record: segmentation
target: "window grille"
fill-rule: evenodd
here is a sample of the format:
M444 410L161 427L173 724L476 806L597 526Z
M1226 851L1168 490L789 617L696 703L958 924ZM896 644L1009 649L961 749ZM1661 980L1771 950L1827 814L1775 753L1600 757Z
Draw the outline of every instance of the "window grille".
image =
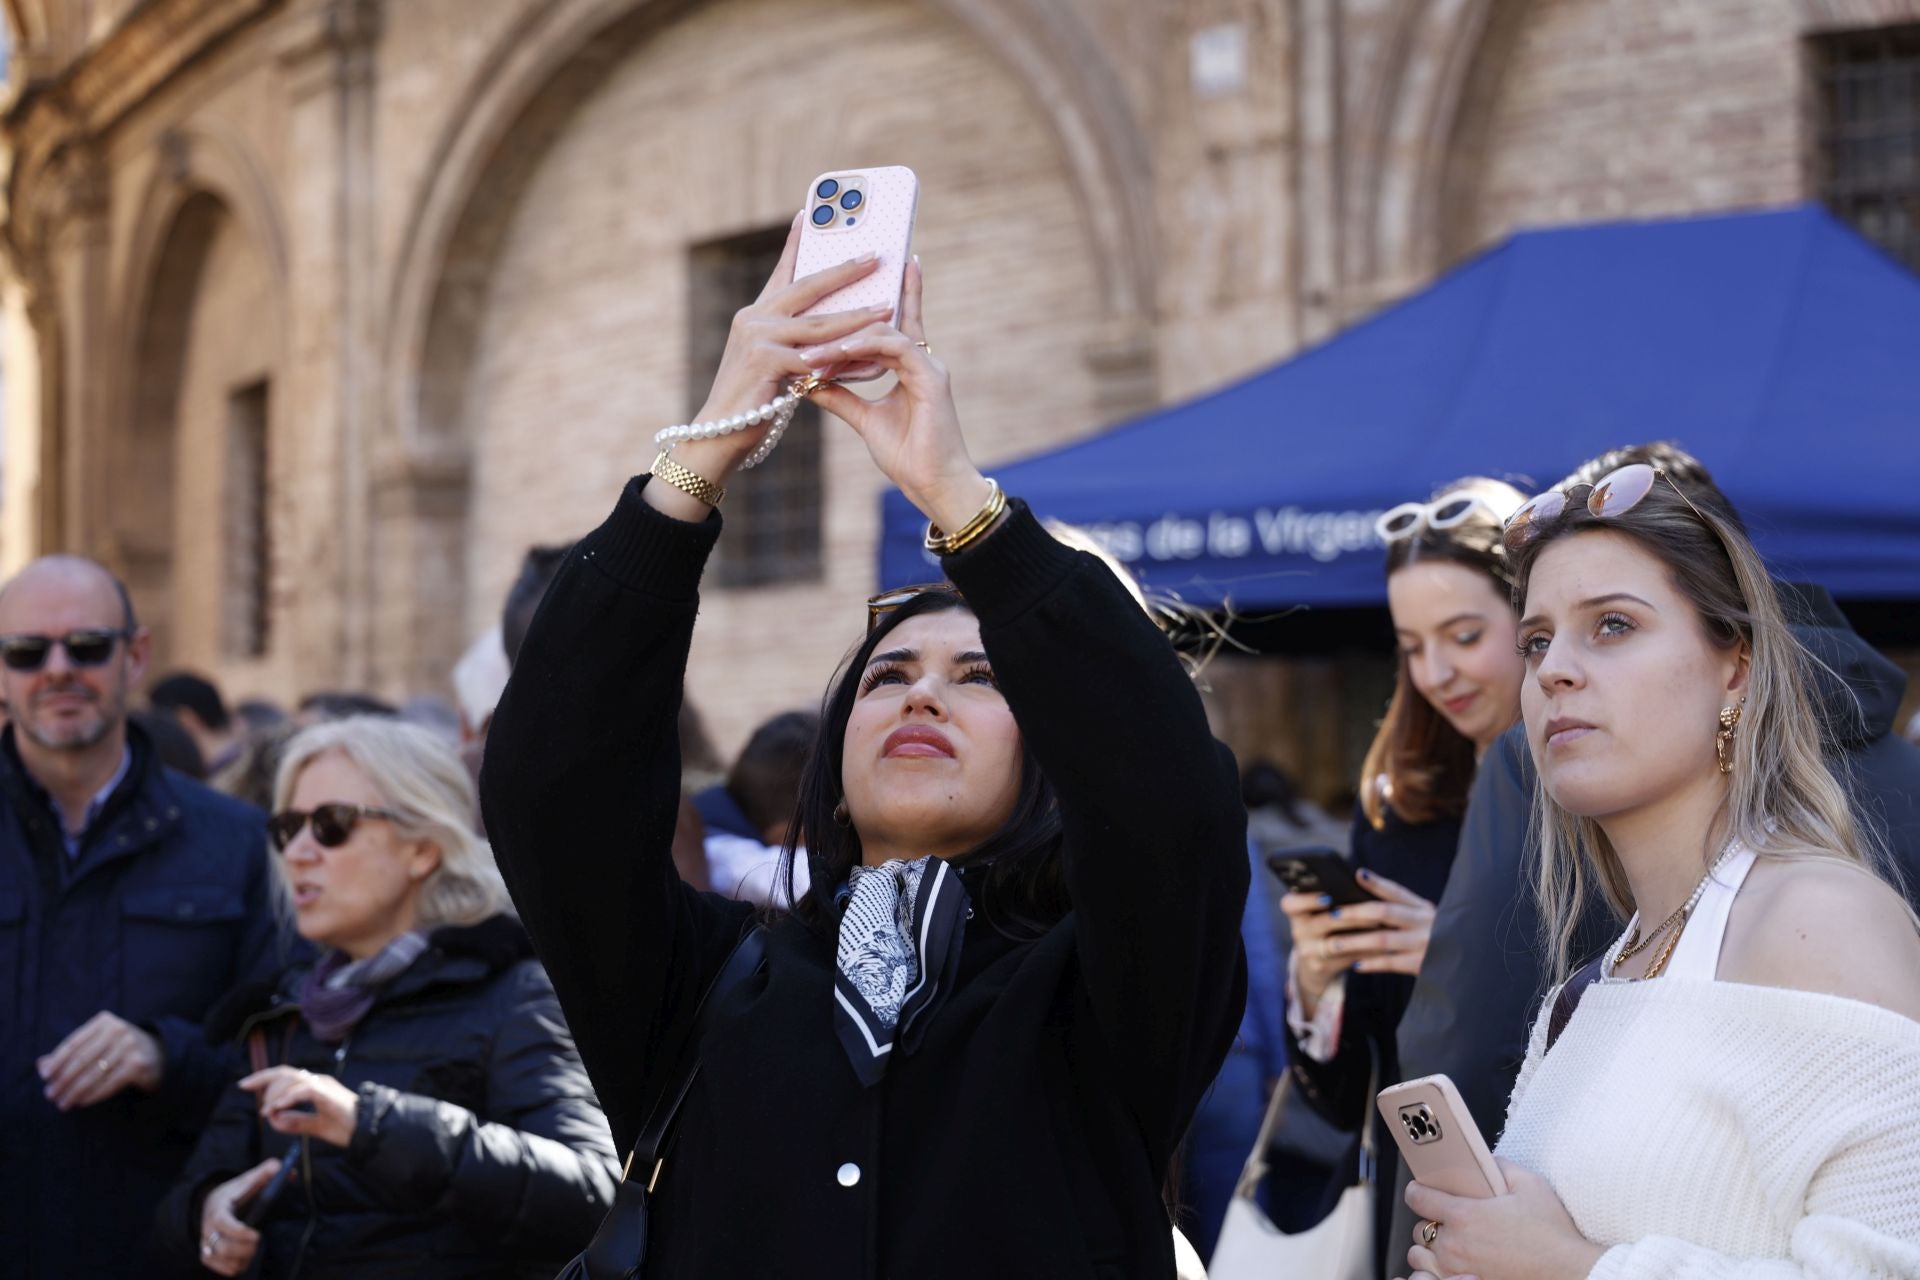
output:
M1820 35L1813 40L1818 126L1815 165L1817 192L1834 212L1909 266L1920 271L1920 23Z
M821 579L823 488L820 409L803 401L779 448L764 463L731 486L725 512L726 530L714 554L713 567L718 585L733 589ZM756 297L779 260L788 230L784 225L694 247L690 256L689 415L699 412L726 343L734 313Z

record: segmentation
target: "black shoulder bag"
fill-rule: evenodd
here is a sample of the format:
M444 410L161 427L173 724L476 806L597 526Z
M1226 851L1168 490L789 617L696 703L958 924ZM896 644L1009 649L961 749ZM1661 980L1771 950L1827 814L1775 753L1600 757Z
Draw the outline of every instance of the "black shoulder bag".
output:
M555 1280L639 1280L643 1273L648 1236L648 1197L660 1171L672 1123L699 1070L701 1046L727 996L760 968L765 958L765 929L756 925L736 945L709 986L696 1010L693 1027L676 1070L645 1122L625 1168L612 1207L587 1248L561 1271Z

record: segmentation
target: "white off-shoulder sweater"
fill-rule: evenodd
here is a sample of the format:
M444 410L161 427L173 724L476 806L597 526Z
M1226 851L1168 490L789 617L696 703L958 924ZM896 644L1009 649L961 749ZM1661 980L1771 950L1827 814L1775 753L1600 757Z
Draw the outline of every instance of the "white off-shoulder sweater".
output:
M1559 1194L1584 1236L1609 1250L1590 1273L1592 1280L1783 1280L1920 1277L1920 1023L1876 1006L1835 996L1670 975L1651 982L1593 984L1549 1056L1544 1054L1550 998L1537 1019L1498 1153L1541 1174Z

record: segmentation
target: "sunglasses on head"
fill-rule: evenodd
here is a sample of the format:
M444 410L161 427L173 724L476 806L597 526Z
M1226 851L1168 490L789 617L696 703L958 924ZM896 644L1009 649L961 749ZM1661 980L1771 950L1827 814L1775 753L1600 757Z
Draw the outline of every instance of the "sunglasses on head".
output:
M119 640L130 637L133 633L125 629L81 628L56 636L37 634L19 634L0 636L0 659L9 670L26 673L39 671L46 663L55 644L64 649L70 662L77 667L98 667L109 661Z
M267 832L275 850L283 852L310 822L316 843L326 848L337 848L349 839L360 819L371 818L398 821L402 815L385 809L342 802L321 804L311 811L285 810L272 815L267 821Z
M1631 463L1609 472L1592 485L1585 504L1587 511L1597 519L1615 519L1631 510L1647 497L1658 480L1664 479L1673 491L1715 536L1720 537L1717 529L1663 470L1647 463ZM1503 535L1507 548L1516 550L1531 541L1565 512L1570 500L1570 491L1582 487L1575 484L1564 490L1550 490L1525 502L1505 523Z
M960 597L959 589L949 582L937 582L910 585L870 596L867 603L867 632L870 636L884 617L910 603L920 596L932 592L945 593Z
M1499 514L1478 494L1458 489L1429 502L1406 502L1387 511L1376 520L1376 532L1382 542L1391 543L1413 537L1423 528L1440 531L1460 526L1478 509L1497 519Z

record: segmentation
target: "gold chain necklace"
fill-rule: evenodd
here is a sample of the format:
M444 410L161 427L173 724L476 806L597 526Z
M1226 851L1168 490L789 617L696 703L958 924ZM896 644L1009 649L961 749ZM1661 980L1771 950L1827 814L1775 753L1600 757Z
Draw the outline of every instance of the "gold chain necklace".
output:
M1633 934L1624 939L1607 965L1609 975L1617 974L1621 965L1671 929L1667 942L1645 971L1641 980L1650 980L1663 972L1677 946L1691 915L1719 867L1733 851L1734 843L1730 841L1709 867L1687 900L1658 926L1641 939L1636 924Z

